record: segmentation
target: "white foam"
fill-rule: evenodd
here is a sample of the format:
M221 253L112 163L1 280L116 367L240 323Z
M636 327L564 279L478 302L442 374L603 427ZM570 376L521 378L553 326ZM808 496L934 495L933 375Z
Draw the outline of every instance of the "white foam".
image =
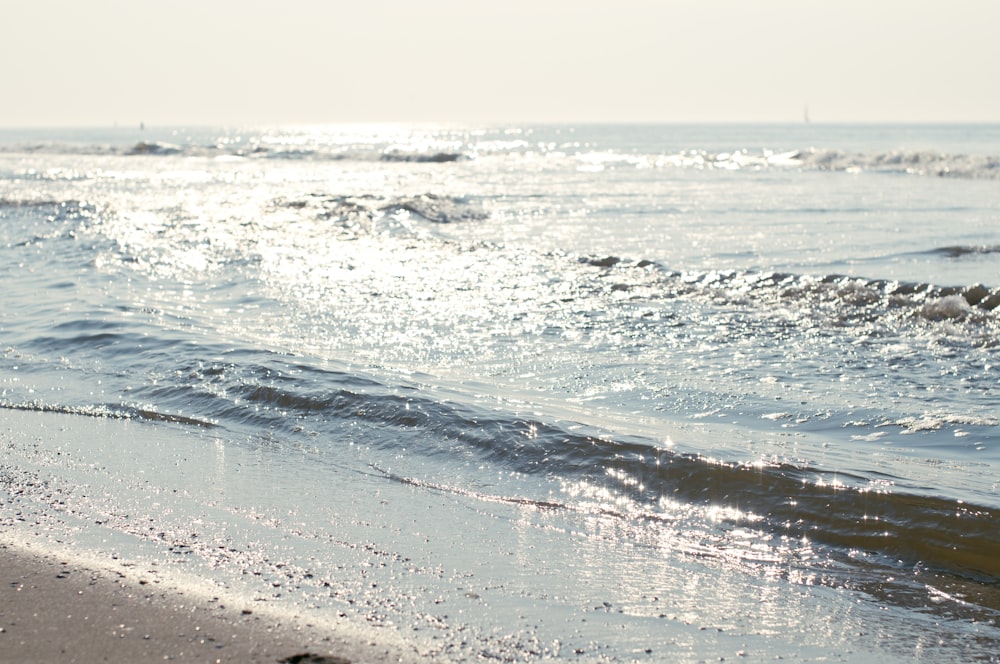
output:
M936 299L929 302L925 303L921 309L920 315L929 320L961 319L970 313L971 307L963 296L959 295L951 295Z
M896 420L895 424L904 428L906 433L911 433L923 431L936 431L949 424L955 425L978 426L986 427L991 426L997 426L1000 422L997 418L992 417L940 412L932 413L928 412L920 417L909 417Z

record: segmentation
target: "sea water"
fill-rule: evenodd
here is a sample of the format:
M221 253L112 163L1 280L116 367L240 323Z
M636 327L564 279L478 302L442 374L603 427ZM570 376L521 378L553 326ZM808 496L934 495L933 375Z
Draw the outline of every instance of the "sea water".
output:
M477 128L381 126L0 131L0 417L10 437L3 467L7 523L33 503L55 511L64 537L93 550L131 548L271 602L400 635L434 658L522 660L550 656L611 660L694 661L724 657L997 661L1000 605L1000 126L520 126ZM25 411L59 413L45 431Z

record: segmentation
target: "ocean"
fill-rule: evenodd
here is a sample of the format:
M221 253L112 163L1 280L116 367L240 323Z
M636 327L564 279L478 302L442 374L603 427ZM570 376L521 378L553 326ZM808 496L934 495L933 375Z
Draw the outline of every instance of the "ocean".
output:
M0 130L0 427L7 437L0 463L0 522L11 532L32 526L52 541L189 577L321 620L392 634L433 660L707 661L725 658L851 661L1000 661L1000 125L880 126L793 125L521 126L486 128L390 126Z

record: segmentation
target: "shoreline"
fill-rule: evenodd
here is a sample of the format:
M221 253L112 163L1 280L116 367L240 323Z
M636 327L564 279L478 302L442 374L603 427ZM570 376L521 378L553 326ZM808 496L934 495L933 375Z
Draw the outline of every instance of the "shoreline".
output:
M231 583L235 577L208 561L183 560L198 542L197 536L177 525L199 520L202 501L181 497L191 486L173 465L185 455L207 450L203 438L181 428L138 426L134 423L64 414L0 409L0 447L5 451L0 466L0 660L22 662L134 662L138 661L348 664L427 661L416 645L393 633L299 603L277 600L272 576L262 584ZM169 488L138 481L148 469L156 469L158 478L170 477ZM128 511L148 510L150 520L139 530ZM206 469L205 457L191 457L191 465ZM162 491L171 497L157 506ZM254 565L254 571L270 570L266 565Z
M962 600L967 591L934 574L895 586L851 588L829 580L795 579L767 573L799 570L794 561L749 563L679 549L681 537L625 549L618 516L582 521L579 513L434 490L337 465L318 455L228 439L190 426L0 409L0 651L3 661L80 662L113 661L381 663L398 662L564 659L579 661L698 661L737 657L902 662L929 647L946 659L980 659L997 641L996 626L976 604ZM654 532L674 538L669 526ZM927 619L922 608L937 609Z
M87 662L97 661L126 662L158 660L180 662L233 662L343 664L354 662L396 662L413 660L394 647L309 624L301 624L292 617L277 616L239 599L204 598L152 579L137 566L105 565L49 550L42 550L4 536L0 541L0 649L12 661Z

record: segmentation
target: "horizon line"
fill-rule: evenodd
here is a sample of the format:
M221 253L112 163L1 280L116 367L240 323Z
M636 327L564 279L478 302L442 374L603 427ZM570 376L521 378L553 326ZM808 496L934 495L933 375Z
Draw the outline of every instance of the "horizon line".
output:
M796 120L502 120L473 122L450 120L344 120L322 121L256 121L214 122L206 121L150 123L142 120L131 122L60 124L0 124L0 131L25 130L56 130L117 129L141 131L160 129L198 128L213 129L226 128L368 126L428 126L469 128L535 126L767 126L803 127L828 126L1000 126L1000 120L832 120L828 121L811 119L807 121Z

